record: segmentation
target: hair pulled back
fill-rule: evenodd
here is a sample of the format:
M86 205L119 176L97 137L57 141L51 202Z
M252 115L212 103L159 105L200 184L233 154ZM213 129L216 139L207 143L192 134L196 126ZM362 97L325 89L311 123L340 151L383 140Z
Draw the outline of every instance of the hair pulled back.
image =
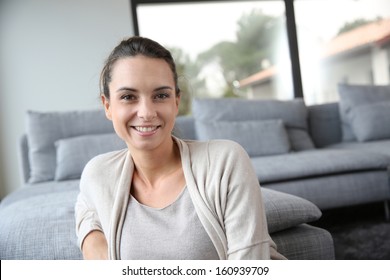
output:
M138 55L142 55L151 58L162 59L167 62L173 74L175 86L176 95L179 96L180 94L180 90L178 86L178 77L174 60L170 52L165 48L158 43L150 39L143 37L135 36L121 41L119 45L115 47L107 59L101 73L100 80L100 88L101 94L105 96L108 100L110 98L109 85L111 81L111 76L113 67L116 62L121 59L129 57L134 57Z

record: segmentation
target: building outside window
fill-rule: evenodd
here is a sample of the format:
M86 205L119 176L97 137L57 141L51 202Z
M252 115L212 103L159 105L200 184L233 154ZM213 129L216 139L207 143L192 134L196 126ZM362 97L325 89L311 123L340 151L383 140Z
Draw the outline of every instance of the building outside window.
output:
M319 0L312 1L304 0L294 0L302 78L303 90L306 104L315 104L333 102L339 99L337 85L345 81L350 84L359 84L390 85L390 75L387 69L390 62L389 52L390 48L390 0L343 0L339 1Z

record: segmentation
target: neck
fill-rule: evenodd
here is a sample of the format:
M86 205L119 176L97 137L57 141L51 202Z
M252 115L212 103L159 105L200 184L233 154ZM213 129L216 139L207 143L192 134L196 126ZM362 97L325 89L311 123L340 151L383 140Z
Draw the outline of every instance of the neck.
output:
M154 186L156 181L163 176L169 175L177 170L181 165L180 151L178 147L171 137L165 146L157 150L147 151L130 151L134 162L135 168L135 175L141 178L147 185Z

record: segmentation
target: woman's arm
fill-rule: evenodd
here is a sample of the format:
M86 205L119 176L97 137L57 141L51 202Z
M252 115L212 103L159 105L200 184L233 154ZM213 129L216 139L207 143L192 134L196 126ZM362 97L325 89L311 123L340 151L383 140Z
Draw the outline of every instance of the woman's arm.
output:
M83 171L80 182L80 189L75 206L75 210L76 232L78 245L82 253L84 259L108 259L108 244L101 222L101 218L96 208L96 204L100 204L95 200L102 197L102 195L97 195L98 187L99 187L94 178L96 178L96 168L91 167L91 162L89 162Z
M223 222L228 246L227 259L259 259L284 258L277 253L275 244L269 235L264 206L261 194L260 184L249 157L245 150L239 145L230 141L224 143L218 142L220 147L224 147L224 149L216 148L213 152L212 158L218 158L213 164L215 167L214 175L216 175L220 184L220 190L223 195L221 198L221 208L223 212Z
M108 248L107 241L104 234L101 231L95 230L89 233L85 238L83 242L82 247L83 258L86 260L107 260L108 258Z

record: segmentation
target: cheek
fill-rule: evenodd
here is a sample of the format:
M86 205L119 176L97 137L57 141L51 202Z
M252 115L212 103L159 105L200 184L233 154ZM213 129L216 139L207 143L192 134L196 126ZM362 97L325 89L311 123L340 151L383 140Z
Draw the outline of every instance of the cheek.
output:
M172 116L176 117L176 116L178 112L178 107L176 101L175 103L171 103L170 105L165 107L164 110L164 114L167 116Z
M171 125L173 129L173 127L178 113L178 109L176 105L170 106L172 107L167 108L164 115L165 115L166 122L170 123L169 124L170 127Z
M132 116L133 115L134 115L131 109L131 107L127 106L113 106L111 112L112 110L112 117L113 121L118 123L125 122L129 121Z

